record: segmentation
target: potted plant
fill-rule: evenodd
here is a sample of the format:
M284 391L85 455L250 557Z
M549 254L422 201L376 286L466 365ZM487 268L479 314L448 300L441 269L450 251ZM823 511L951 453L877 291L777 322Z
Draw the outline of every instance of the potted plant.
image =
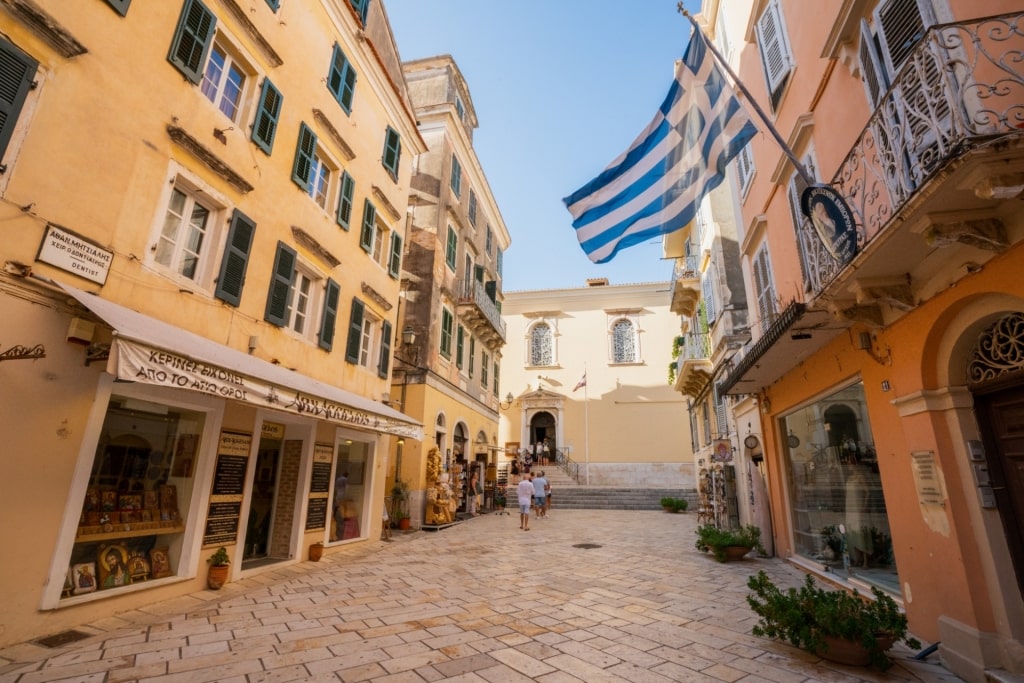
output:
M209 566L207 583L209 588L213 590L219 590L227 581L229 572L230 560L226 547L220 546L208 560Z
M699 527L696 531L698 537L694 547L703 552L711 552L715 559L720 562L736 559L740 559L756 548L761 554L765 552L760 540L761 529L754 525L747 525L736 530L720 529L712 524L708 524Z
M324 549L324 545L323 542L315 542L310 546L309 551L309 558L311 561L318 562L322 557Z
M771 582L763 570L748 580L748 586L753 592L747 596L747 602L760 619L752 630L754 635L786 640L798 647L835 662L860 666L872 664L885 670L891 664L885 653L895 642L903 640L913 650L922 646L916 639L907 636L907 619L893 599L872 586L873 600L864 599L855 589L852 593L841 590L827 590L817 586L812 576L807 575L801 589L791 588L784 591Z
M408 530L410 527L410 516L407 511L403 511L399 513L398 524L400 530Z
M666 512L677 513L686 511L688 508L688 501L682 498L664 497L659 501L661 505Z
M396 480L393 484L391 490L392 508L390 516L401 529L402 518L409 520L408 502L410 494L409 484L403 480Z

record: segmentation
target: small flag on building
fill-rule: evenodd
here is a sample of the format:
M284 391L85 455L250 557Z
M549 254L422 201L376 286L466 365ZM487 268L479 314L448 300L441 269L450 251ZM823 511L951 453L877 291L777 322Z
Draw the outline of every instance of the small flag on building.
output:
M586 372L575 386L573 390L574 392L579 389L585 387L587 383Z
M601 174L563 200L571 214L580 245L592 263L603 263L612 259L619 250L683 228L693 220L703 196L722 183L727 163L739 153L756 131L708 49L702 33L696 29L677 69L673 85L654 119L627 150L610 164Z

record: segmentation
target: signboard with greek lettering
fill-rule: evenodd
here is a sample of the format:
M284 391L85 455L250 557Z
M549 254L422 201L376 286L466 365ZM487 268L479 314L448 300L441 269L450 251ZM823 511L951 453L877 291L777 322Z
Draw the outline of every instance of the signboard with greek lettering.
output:
M288 387L241 374L233 370L194 359L184 355L151 347L118 337L115 341L116 377L138 383L185 389L280 411L317 418L344 426L366 429L378 432L417 439L422 439L422 428L389 417L307 394Z
M217 460L204 533L203 546L207 547L232 544L236 542L240 522L241 510L248 460L253 438L251 434L222 431L218 445Z
M105 284L114 253L62 227L48 223L36 259L101 285Z

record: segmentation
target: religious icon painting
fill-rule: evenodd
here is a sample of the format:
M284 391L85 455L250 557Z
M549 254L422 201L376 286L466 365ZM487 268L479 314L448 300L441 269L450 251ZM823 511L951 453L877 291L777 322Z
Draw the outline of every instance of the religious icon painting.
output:
M84 562L75 564L72 567L73 594L78 595L92 592L97 589L96 562Z

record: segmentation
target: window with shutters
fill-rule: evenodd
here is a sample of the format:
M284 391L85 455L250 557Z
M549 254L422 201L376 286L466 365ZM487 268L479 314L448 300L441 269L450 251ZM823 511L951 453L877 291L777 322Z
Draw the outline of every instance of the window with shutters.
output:
M487 224L486 229L485 250L488 256L493 256L493 232L491 226Z
M380 324L380 320L373 316L368 312L364 310L364 317L362 323L358 364L368 368L373 367L373 363L379 363L379 359L376 355L376 341Z
M471 225L474 229L476 227L477 219L477 197L474 191L470 189L468 208L468 218Z
M216 297L235 306L240 305L241 295L254 238L256 225L248 216L236 209L233 213L222 259L215 292Z
M368 11L371 0L350 0L350 3L356 12L364 26L365 26L367 19Z
M388 265L387 269L389 276L396 279L400 276L402 257L402 249L403 241L401 236L395 231L391 231Z
M393 180L397 180L398 175L401 151L401 142L400 135L392 128L388 125L385 136L385 143L382 158L382 165L387 169Z
M222 39L218 38L214 42L207 61L200 87L201 92L232 122L239 122L242 100L250 78L239 60L234 57L231 50Z
M739 184L739 190L741 201L745 199L750 188L754 177L754 159L752 153L750 143L744 146L736 157L736 162Z
M714 285L716 269L711 265L702 277L702 292L704 307L707 323L709 327L713 326L717 318L715 287Z
M461 165L453 153L451 164L451 169L450 186L456 197L461 197L461 177L462 173L461 169Z
M339 226L346 231L350 230L351 224L354 196L354 179L347 171L343 171L341 176L338 203L336 215L336 219Z
M215 15L199 0L185 0L167 59L191 82L197 85L202 81L208 56L212 47L217 20Z
M496 355L493 365L493 385L492 390L495 397L499 397L500 388L499 384L500 360Z
M269 155L272 151L283 101L281 94L268 78L263 81L252 128L252 139L259 148Z
M637 331L633 321L626 319L618 319L612 325L612 363L634 363L639 361Z
M713 394L716 420L717 434L718 438L724 438L729 434L726 405L724 395L720 393L718 385L714 385Z
M375 224L374 228L373 247L371 252L371 256L374 262L386 266L386 257L390 257L390 252L386 250L384 245L388 240L391 231L379 225Z
M499 276L503 276L503 250L499 249L496 254L496 269Z
M378 377L387 378L390 365L392 340L392 330L391 323L386 320L381 321L380 348L378 355Z
M547 322L538 322L529 330L529 366L551 366L555 364L554 336L552 328Z
M32 86L38 63L0 35L0 162L6 162L7 150L13 138L13 133L21 112Z
M346 113L351 115L356 79L356 73L353 67L337 43L334 43L327 83L328 88Z
M442 312L440 344L439 348L441 356L447 359L451 359L452 349L452 338L454 317L450 309L443 307Z
M292 304L289 311L289 318L287 326L300 336L306 338L310 337L313 331L312 318L315 314L319 290L318 281L309 269L299 263L296 268L295 280L292 295Z
M490 355L485 351L481 353L481 361L480 384L486 390L488 386L489 379Z
M759 18L756 25L756 37L773 110L777 110L795 64L778 0L771 0Z
M213 259L212 250L219 244L226 215L225 208L226 202L220 202L218 194L206 186L178 175L169 189L170 193L150 243L150 254L153 265L175 279L205 288L213 283Z
M758 309L758 315L761 322L761 334L763 334L774 321L778 312L770 256L767 243L763 243L756 252L753 260L754 286Z
M458 241L458 235L454 228L448 224L446 248L446 264L453 273L456 272Z
M458 324L456 334L456 366L458 369L462 369L464 365L465 330L462 324Z

